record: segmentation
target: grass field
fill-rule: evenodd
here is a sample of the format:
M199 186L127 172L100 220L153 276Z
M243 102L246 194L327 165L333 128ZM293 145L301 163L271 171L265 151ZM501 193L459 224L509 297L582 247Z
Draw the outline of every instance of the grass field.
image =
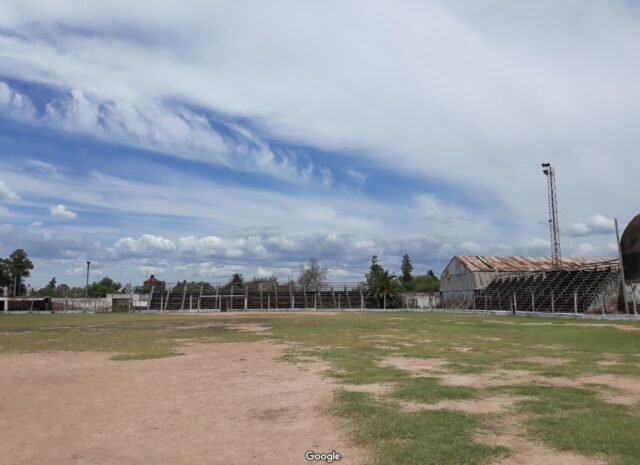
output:
M192 315L159 314L33 315L0 316L0 352L103 351L122 361L180 356L183 343L190 341L220 343L265 340L286 345L285 360L303 362L317 357L329 364L325 374L339 383L331 413L348 420L355 443L368 451L371 464L423 464L543 463L526 457L540 457L548 463L637 465L640 461L640 324L399 312L395 313L291 314L283 313ZM265 331L242 331L248 324Z

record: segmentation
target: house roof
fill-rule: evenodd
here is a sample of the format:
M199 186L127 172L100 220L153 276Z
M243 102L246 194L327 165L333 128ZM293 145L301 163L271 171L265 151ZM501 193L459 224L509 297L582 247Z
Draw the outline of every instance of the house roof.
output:
M552 259L548 256L537 257L527 256L455 256L455 258L471 271L486 272L517 272L540 271L552 269ZM561 257L561 267L566 268L570 268L591 265L608 262L617 261L617 257Z

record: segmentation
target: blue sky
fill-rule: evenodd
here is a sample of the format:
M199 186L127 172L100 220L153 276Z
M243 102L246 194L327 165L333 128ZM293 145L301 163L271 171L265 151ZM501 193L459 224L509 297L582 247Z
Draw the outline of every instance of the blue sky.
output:
M38 287L55 275L59 283L82 284L85 260L93 261L93 278L109 275L122 282L139 282L152 272L169 281L183 279L226 280L230 274L295 276L301 262L318 256L334 281L359 281L372 254L380 255L382 263L397 272L403 252L411 254L417 271L440 270L454 254L548 254L546 184L539 163L550 160L557 168L563 254L568 255L609 255L615 252L612 217L624 224L638 211L632 194L640 168L639 145L640 91L636 85L640 72L640 13L633 2L539 2L516 6L511 2L344 2L165 2L152 8L122 1L101 2L10 0L0 5L0 256L25 247L36 265L30 284Z

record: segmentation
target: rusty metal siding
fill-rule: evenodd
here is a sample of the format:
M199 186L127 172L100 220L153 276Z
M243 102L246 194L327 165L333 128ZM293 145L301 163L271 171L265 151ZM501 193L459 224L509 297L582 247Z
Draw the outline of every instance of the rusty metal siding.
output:
M477 285L476 278L474 274L458 257L454 257L446 267L441 276L440 290L442 294L443 301L447 302L454 301L467 301L472 298Z
M543 271L552 268L552 261L551 257L511 256L457 256L453 258L462 264L469 270L473 272L520 272ZM592 265L604 262L616 260L616 257L561 257L561 266L570 268L575 267Z

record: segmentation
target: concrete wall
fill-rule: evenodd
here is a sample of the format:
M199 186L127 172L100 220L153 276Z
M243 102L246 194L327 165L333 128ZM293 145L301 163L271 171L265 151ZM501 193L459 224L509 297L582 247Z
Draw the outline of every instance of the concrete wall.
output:
M440 293L418 292L404 292L402 294L403 308L416 309L432 309L439 308L441 304Z

